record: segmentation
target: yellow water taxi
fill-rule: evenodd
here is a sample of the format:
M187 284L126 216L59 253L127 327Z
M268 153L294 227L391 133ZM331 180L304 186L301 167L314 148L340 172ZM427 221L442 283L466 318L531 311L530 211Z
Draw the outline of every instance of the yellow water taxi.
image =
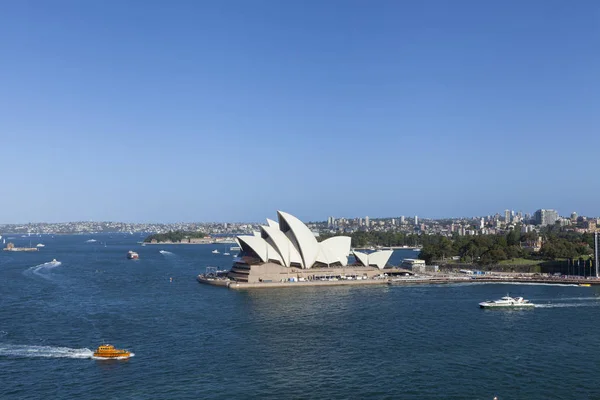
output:
M116 358L126 358L130 357L131 353L127 350L115 349L115 347L109 344L105 344L98 347L96 351L93 355L94 357L109 358L109 359Z
M579 286L585 287L589 287L592 285L588 283L580 283Z

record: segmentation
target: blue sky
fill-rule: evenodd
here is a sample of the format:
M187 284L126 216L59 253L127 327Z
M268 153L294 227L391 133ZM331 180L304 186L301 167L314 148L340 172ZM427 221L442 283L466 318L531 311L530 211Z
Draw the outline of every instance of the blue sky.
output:
M0 6L0 223L87 220L155 221L255 221L274 216L279 208L308 221L334 217L419 215L425 217L488 215L508 208L530 212L538 208L554 208L564 215L574 212L599 216L598 158L600 117L600 3L593 1L292 1L115 1L1 1Z

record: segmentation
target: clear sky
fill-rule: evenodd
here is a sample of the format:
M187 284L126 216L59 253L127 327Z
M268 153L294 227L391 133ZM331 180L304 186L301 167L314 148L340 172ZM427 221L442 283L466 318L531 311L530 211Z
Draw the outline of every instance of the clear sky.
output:
M256 221L275 216L275 209L285 210L305 220L324 220L330 215L338 217L418 215L424 217L488 215L508 208L532 213L536 208L555 208L564 216L573 211L586 215L600 215L599 156L600 135L600 1L519 0L515 1L395 1L129 0L82 1L78 0L0 0L0 223L85 220L156 221Z

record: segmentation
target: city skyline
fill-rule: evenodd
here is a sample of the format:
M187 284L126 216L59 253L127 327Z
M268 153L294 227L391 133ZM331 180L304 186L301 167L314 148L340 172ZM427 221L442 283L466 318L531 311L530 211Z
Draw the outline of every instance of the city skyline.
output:
M392 225L411 225L416 226L425 221L434 221L451 220L455 221L468 220L475 221L479 220L484 221L500 220L506 222L507 215L510 223L531 223L545 225L544 212L550 212L552 216L549 224L561 219L565 220L580 217L593 219L600 218L598 215L585 215L574 211L562 214L554 209L539 209L529 212L518 211L510 209L482 215L431 217L425 216L396 214L391 216L338 216L330 215L323 218L301 220L307 223L323 223L329 226L336 225L340 220L356 222L360 226L368 227L374 223L382 220L391 221ZM198 220L184 221L121 221L99 220L76 220L74 221L36 221L9 223L0 221L0 228L7 226L14 226L25 227L29 225L59 225L64 224L83 225L106 224L106 226L119 226L119 230L128 231L130 226L141 226L146 225L154 227L175 226L179 224L183 226L192 226L199 225L208 226L213 225L226 227L233 224L242 225L260 224L260 221L242 220L202 221Z
M591 50L599 47L598 2L581 0L576 7L558 1L454 2L297 2L122 2L111 0L100 2L9 2L3 5L0 21L2 63L0 103L0 157L2 168L0 223L25 223L29 221L259 221L276 209L288 210L305 222L329 216L392 216L400 214L430 218L496 214L512 204L532 213L541 207L593 216L599 214L600 190L595 185L600 103L600 53Z

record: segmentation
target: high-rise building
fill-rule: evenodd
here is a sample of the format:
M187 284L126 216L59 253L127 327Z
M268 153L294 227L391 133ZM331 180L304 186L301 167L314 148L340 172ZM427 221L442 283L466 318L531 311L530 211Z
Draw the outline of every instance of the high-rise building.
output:
M333 217L329 216L331 217L328 217L328 219L327 223L328 227L334 226L333 225Z
M405 218L406 217L402 216L400 218L400 224L403 225L405 224Z
M418 216L415 216L414 219L414 224L417 225L418 225Z
M574 222L576 222L578 217L578 216L577 212L572 212L574 213L571 213L570 219Z
M395 226L396 225L396 221L393 217L391 221L392 226Z
M504 220L507 224L511 222L511 211L507 209L504 213Z
M365 218L365 226L368 227L369 227L370 223L369 225L369 218L367 215Z
M480 221L480 229L483 229L485 226L485 222L484 218L481 218Z
M534 214L534 221L536 225L544 226L553 225L559 218L558 212L555 210L538 209Z

